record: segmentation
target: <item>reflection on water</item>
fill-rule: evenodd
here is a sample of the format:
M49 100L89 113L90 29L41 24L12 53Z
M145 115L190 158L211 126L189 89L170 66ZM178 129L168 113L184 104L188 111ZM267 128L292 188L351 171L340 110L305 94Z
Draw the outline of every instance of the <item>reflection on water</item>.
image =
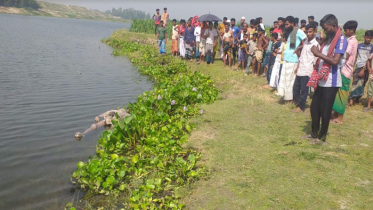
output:
M94 155L96 142L103 128L88 134L79 142L74 139L74 134L78 131L82 132L94 122L94 117L108 110L120 107L136 100L137 96L144 91L150 89L151 83L134 68L126 58L111 57L111 48L100 42L101 38L108 37L114 30L129 26L125 24L82 20L36 17L0 14L0 48L2 52L0 56L0 170L0 209L61 209L74 198L70 190L71 186L70 176L75 169L77 161L86 161L90 155Z

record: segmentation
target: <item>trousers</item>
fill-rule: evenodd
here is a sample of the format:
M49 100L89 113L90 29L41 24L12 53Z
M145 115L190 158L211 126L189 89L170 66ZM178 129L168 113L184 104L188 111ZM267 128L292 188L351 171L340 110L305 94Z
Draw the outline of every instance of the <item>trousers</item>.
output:
M317 87L317 88L313 96L310 109L312 121L312 132L311 134L313 138L317 138L325 142L326 140L326 136L328 131L331 114L332 109L336 95L338 91L339 87ZM321 121L321 130L320 127L320 119Z

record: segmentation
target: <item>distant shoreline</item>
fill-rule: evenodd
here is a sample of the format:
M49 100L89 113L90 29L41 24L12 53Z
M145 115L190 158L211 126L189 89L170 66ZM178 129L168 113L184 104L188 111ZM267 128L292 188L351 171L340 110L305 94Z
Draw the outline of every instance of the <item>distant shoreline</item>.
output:
M124 19L120 17L116 17L97 10L90 10L84 7L69 5L56 4L47 2L43 2L37 1L41 7L39 10L29 8L25 8L9 7L0 6L0 13L7 14L11 14L33 16L40 16L49 17L66 18L79 19L94 20L110 22L130 23L133 21Z

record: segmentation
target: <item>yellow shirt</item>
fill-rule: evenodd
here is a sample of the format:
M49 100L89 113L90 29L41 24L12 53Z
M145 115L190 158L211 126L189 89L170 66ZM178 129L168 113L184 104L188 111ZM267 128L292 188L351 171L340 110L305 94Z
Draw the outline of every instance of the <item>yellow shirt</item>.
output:
M224 33L225 27L224 23L220 23L218 26L218 29L220 33Z

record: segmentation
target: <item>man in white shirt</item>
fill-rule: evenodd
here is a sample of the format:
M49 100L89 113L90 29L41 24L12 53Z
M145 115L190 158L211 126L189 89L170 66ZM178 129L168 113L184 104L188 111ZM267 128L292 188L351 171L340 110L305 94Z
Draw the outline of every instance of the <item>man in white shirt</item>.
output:
M196 60L197 62L200 58L200 50L199 52L201 37L201 28L199 24L196 28L195 26L194 35L196 38Z
M307 85L308 82L312 73L317 59L311 51L311 48L314 46L320 48L319 44L315 38L316 32L317 34L317 29L316 25L312 24L308 24L306 27L307 39L304 41L302 51L299 60L298 65L295 71L296 76L293 88L293 94L294 104L298 107L292 111L294 113L298 113L304 111L307 97L308 96L309 88Z
M217 34L217 30L213 28L213 23L211 22L209 22L209 28L205 30L206 40L206 53L210 52L210 54L214 53L213 52L213 50L214 44L218 35ZM212 64L212 58L213 56L212 54L209 61L208 62L211 66Z

